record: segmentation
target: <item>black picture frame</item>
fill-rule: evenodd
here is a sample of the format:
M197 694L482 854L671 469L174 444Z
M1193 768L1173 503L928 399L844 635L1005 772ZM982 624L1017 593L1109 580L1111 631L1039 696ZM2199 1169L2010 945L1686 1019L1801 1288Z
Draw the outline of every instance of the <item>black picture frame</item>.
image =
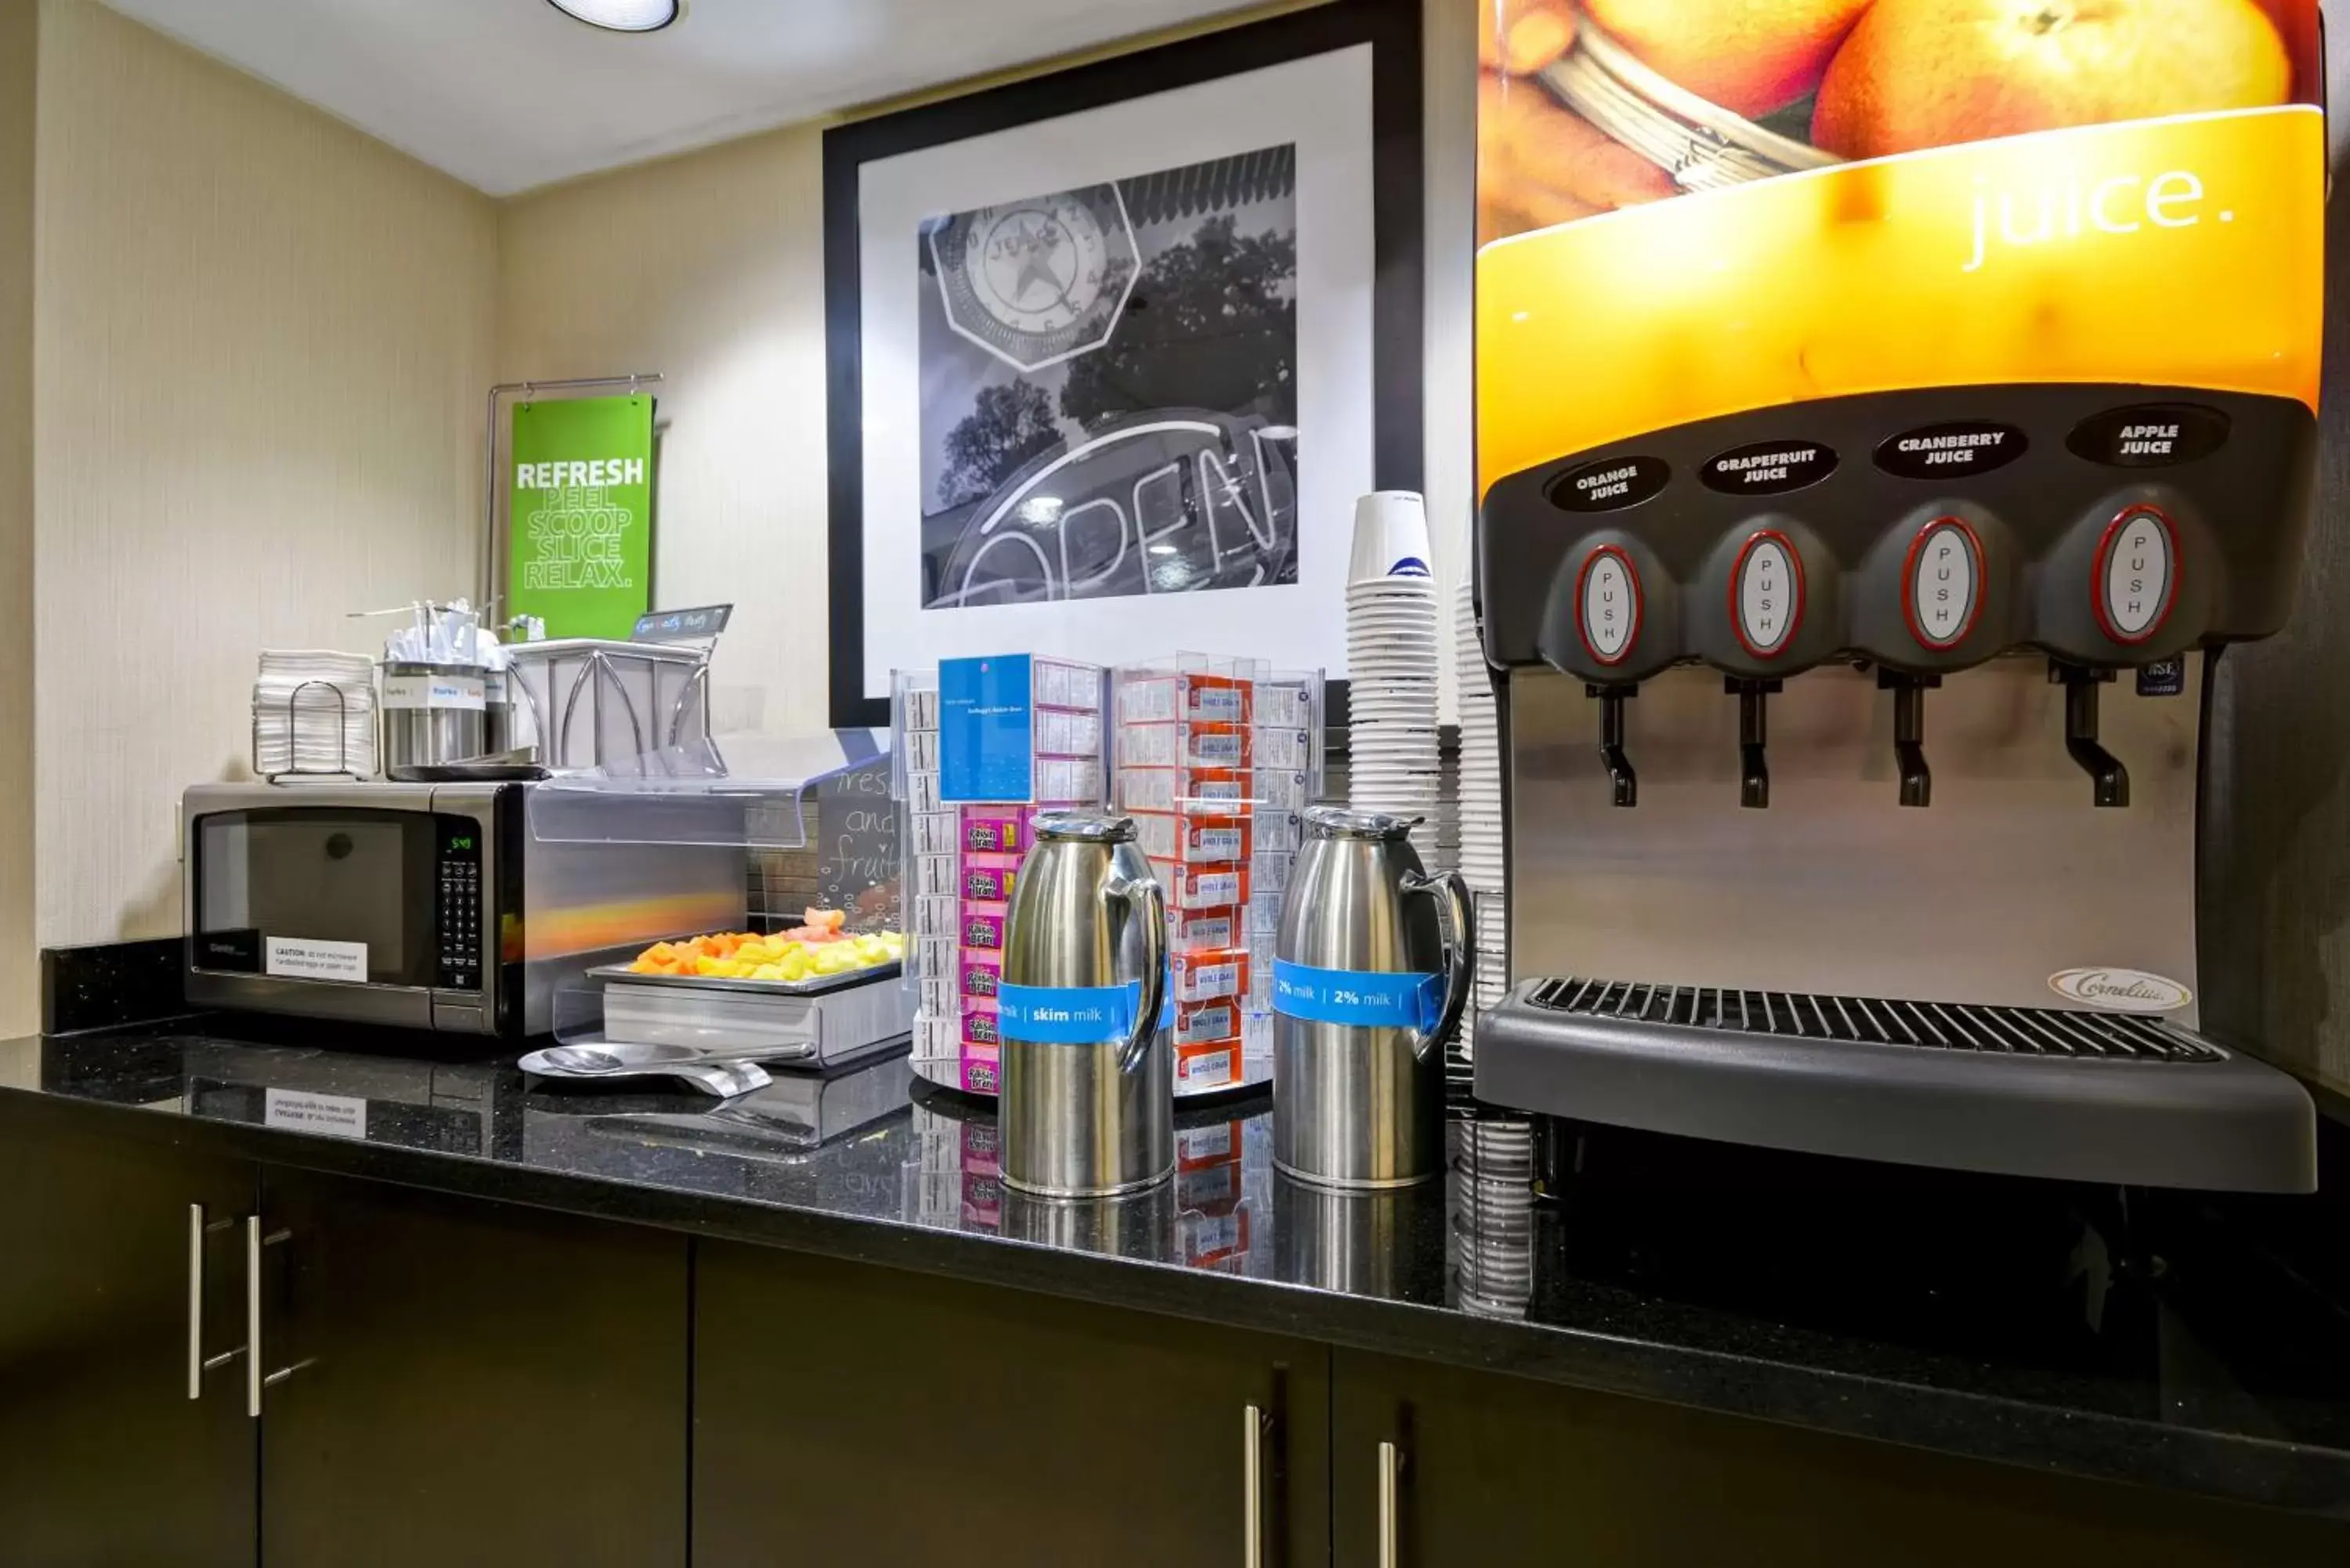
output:
M823 138L824 258L827 365L829 713L835 728L883 727L889 722L888 700L864 696L864 545L859 169L872 161L1365 44L1372 46L1374 295L1373 409L1374 489L1423 488L1423 178L1421 14L1419 0L1333 0L1326 4L832 129ZM1327 722L1336 730L1347 722L1347 682L1338 679L1327 684Z

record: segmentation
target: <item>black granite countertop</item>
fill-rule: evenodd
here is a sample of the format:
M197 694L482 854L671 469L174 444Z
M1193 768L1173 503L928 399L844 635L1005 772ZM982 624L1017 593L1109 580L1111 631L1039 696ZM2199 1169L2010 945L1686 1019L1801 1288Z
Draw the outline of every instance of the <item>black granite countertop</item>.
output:
M1111 1205L1024 1200L997 1182L993 1106L920 1086L900 1058L822 1081L790 1079L719 1108L705 1096L526 1080L510 1060L453 1064L342 1050L349 1033L324 1023L260 1040L185 1024L0 1044L0 1088L106 1134L167 1139L277 1162L992 1282L2054 1470L2350 1518L2350 1349L2338 1206L2318 1199L2230 1200L1983 1181L1812 1163L1569 1127L1555 1136L1548 1196L1535 1196L1536 1131L1526 1121L1460 1106L1448 1179L1391 1197L1328 1196L1279 1177L1270 1162L1270 1103L1262 1096L1180 1113L1179 1177L1154 1195ZM365 1102L339 1132L301 1129L317 1095Z

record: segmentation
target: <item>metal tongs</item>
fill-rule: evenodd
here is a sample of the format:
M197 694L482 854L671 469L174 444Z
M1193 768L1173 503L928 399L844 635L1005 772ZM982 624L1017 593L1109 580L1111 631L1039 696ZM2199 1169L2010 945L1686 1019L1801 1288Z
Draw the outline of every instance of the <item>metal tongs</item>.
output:
M556 1045L525 1055L517 1064L524 1072L544 1076L579 1080L619 1080L646 1077L676 1078L721 1099L729 1099L772 1084L772 1076L755 1061L742 1057L701 1052L686 1046L632 1044L586 1044Z

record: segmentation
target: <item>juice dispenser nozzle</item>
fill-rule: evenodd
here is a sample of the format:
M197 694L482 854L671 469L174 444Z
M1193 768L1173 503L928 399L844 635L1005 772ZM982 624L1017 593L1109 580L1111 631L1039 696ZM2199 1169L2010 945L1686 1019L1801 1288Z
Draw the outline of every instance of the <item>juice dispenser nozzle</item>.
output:
M1637 684L1586 684L1586 696L1597 699L1601 706L1601 757L1612 784L1614 806L1627 808L1637 805L1638 778L1625 751L1624 702L1638 694Z
M1926 691L1941 683L1939 676L1917 675L1879 668L1878 687L1892 692L1894 708L1894 746L1898 781L1898 797L1901 806L1923 808L1931 803L1931 772L1922 749L1924 699Z
M1724 680L1725 691L1740 700L1741 806L1758 810L1769 805L1769 778L1766 757L1767 736L1766 697L1783 690L1783 682L1776 680L1742 680L1734 677Z
M2069 755L2092 777L2094 804L2099 807L2126 807L2129 802L2129 779L2126 766L2099 742L2099 686L2115 679L2113 671L2051 660L2048 679L2064 685L2065 744Z

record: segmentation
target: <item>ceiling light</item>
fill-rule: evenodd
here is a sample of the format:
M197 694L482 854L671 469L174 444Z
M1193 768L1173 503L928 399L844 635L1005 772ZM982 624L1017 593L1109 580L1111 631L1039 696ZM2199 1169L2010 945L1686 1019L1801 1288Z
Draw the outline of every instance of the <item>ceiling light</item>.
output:
M555 7L577 20L603 29L629 33L648 33L666 27L680 17L682 0L548 0Z

